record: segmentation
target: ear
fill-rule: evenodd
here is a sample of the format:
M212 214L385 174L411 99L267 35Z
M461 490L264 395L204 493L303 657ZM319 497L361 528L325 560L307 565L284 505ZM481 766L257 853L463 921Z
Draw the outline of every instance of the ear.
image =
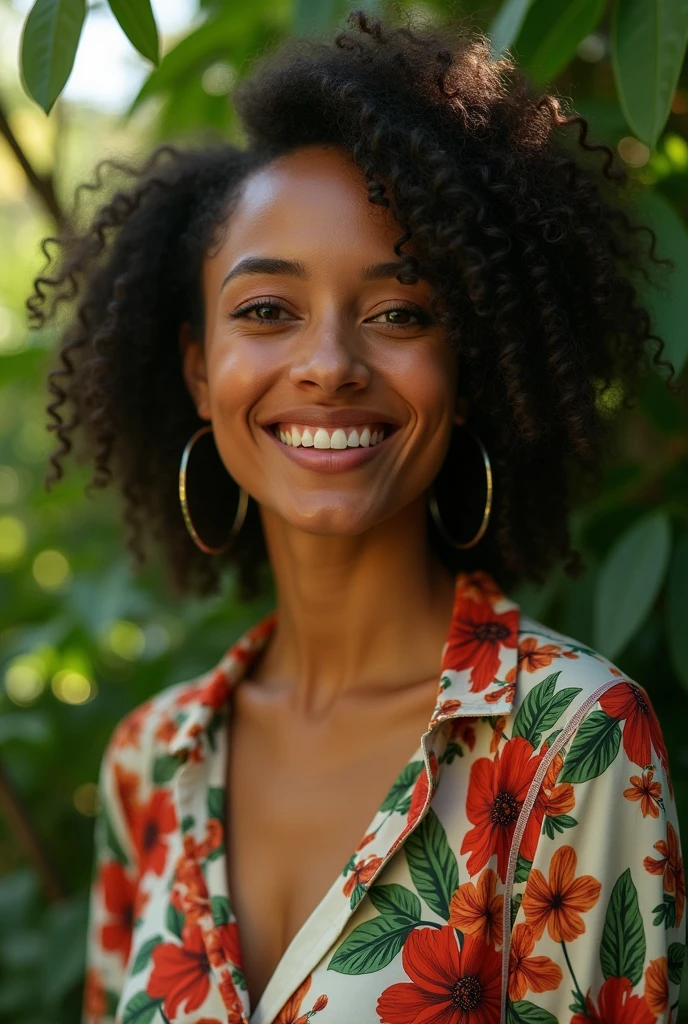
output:
M210 420L210 408L206 368L205 355L202 343L193 337L189 323L185 321L180 325L178 344L183 376L188 390L196 406L199 417Z

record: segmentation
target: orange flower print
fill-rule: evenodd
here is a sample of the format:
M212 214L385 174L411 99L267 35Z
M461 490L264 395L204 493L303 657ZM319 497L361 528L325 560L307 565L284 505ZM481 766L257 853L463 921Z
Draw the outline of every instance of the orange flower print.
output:
M634 775L629 778L631 786L623 791L623 795L627 800L639 802L641 811L643 817L650 816L654 818L658 818L662 788L661 783L652 781L655 769L651 767L640 776Z
M645 971L645 988L644 995L650 1009L656 1016L665 1012L669 1002L669 984L667 958L661 957L651 961Z
M327 1007L328 999L327 995L320 995L316 1000L310 1012L301 1014L302 1003L311 986L313 978L309 975L286 1003L275 1020L274 1024L307 1024L310 1017Z
M178 730L178 726L169 714L164 714L155 731L154 737L158 742L166 744L172 739Z
M374 856L372 854L358 861L348 878L343 888L343 892L346 897L350 897L356 886L360 884L364 885L371 880L382 862L382 858Z
M86 972L83 1004L84 1024L99 1024L104 1018L108 1008L106 992L100 975L95 968L91 967Z
M101 942L104 949L118 953L125 964L131 948L136 888L120 864L112 862L103 866L100 875L100 880L102 885L104 902L108 915L101 931Z
M686 897L686 885L680 849L678 836L671 822L667 822L667 839L655 842L654 847L661 856L661 860L656 860L646 855L643 862L645 868L649 873L657 875L663 874L663 885L665 893L675 896L676 916L676 926L679 927L682 921Z
M568 814L572 811L575 805L575 795L573 786L569 783L555 784L563 765L563 758L561 754L556 754L549 766L543 782L543 789L546 795L545 815L552 817ZM546 752L547 747L543 744L542 753Z
M177 830L177 818L171 792L165 789L156 789L148 804L138 810L135 821L134 838L139 855L141 872L151 871L160 876L164 873L168 850L167 836Z
M123 810L129 830L133 833L136 827L136 819L140 809L139 796L140 777L138 773L130 771L115 761L113 766L115 785Z
M485 866L493 855L497 855L497 872L501 880L505 880L510 847L520 810L541 760L541 755L533 756L533 746L524 737L514 737L495 758L480 758L471 765L466 803L466 814L474 827L464 835L460 854L470 853L467 863L468 874L475 875ZM541 791L529 816L521 845L522 856L529 860L533 859L542 824L545 798Z
M478 570L471 572L462 572L457 575L457 593L462 598L493 605L502 598L503 592L493 578L483 570Z
M503 894L497 894L497 875L492 869L487 868L479 876L477 886L472 882L463 883L454 893L449 904L450 914L448 924L467 934L476 935L489 946L502 946L502 928Z
M499 1024L501 955L476 937L467 935L460 951L454 928L445 926L439 929L416 928L409 935L402 950L402 965L411 982L394 983L382 993L377 1002L377 1013L382 1024L415 1024L422 1021L428 1024Z
M484 699L486 703L495 703L499 701L505 700L510 703L513 702L516 688L515 682L510 681L508 677L512 673L507 673L507 685L495 689L485 694Z
M638 685L623 681L614 686L601 696L599 702L601 707L607 714L624 722L622 737L624 751L631 762L643 768L651 764L653 749L659 758L664 768L668 771L668 757L659 722L647 695Z
M358 845L355 852L359 852L367 845L375 839L377 832L371 832L363 836Z
M470 689L474 692L482 691L490 685L496 677L501 661L500 652L502 647L513 648L517 647L519 614L516 609L501 613L495 612L489 603L464 598L459 587L456 594L455 603L447 643L442 661L442 671L449 669L458 671L470 669Z
M526 637L519 643L518 658L519 668L521 664L525 670L532 673L550 665L553 660L561 654L561 648L553 644L547 644L538 648L538 640L534 637Z
M502 739L502 734L506 725L506 716L502 715L496 719L493 728L493 732L490 747L490 753L494 754L498 748Z
M142 729L151 706L150 700L143 703L127 714L117 726L113 734L113 749L119 749L130 746L135 747L139 746Z
M164 1014L174 1020L180 1005L184 1013L189 1014L200 1007L206 998L210 988L210 965L200 927L185 925L182 934L182 945L167 943L156 946L152 951L153 969L146 990L151 997L163 999Z
M532 929L535 939L540 939L546 926L550 936L555 942L572 941L586 930L581 914L590 910L597 903L602 884L588 874L575 878L577 855L573 847L563 846L556 850L550 863L548 882L540 870L532 868L529 874L522 903L527 922Z
M515 926L512 935L509 956L509 998L513 1001L522 1000L528 990L538 993L557 989L563 978L561 968L547 956L531 956L535 945L535 940L531 928L526 924L520 923Z
M451 730L449 734L448 743L459 741L463 743L467 746L469 751L473 751L476 742L475 721L474 717L459 717L452 723Z
M241 1002L237 994L235 986L229 971L222 971L220 975L219 989L228 1014L225 1024L249 1024L245 1016L244 1016Z
M610 977L604 983L599 991L596 1008L588 992L585 998L586 1009L584 1013L576 1013L571 1019L571 1024L655 1024L656 1018L644 997L632 995L632 983L625 977Z

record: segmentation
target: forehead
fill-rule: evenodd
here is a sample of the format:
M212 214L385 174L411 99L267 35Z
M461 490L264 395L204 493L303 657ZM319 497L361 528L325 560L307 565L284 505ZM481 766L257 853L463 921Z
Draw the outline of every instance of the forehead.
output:
M285 255L287 249L293 256L299 249L301 260L325 248L333 255L337 252L354 260L359 250L365 263L375 258L388 259L394 256L393 247L402 230L387 209L370 202L363 172L342 150L334 146L309 146L281 156L253 173L246 180L228 223L219 257L224 262L250 254Z

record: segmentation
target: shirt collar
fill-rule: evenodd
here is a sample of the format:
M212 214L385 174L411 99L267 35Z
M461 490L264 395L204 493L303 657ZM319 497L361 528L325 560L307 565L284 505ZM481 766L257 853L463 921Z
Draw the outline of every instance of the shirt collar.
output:
M453 609L446 641L443 647L437 701L428 726L429 730L444 721L461 716L493 716L510 713L513 703L518 663L519 606L505 594L492 576L483 570L456 573ZM186 756L195 747L217 713L226 707L232 689L246 673L268 641L277 622L277 610L272 610L241 636L229 649L215 667L203 675L177 701L184 716L168 745L169 754Z

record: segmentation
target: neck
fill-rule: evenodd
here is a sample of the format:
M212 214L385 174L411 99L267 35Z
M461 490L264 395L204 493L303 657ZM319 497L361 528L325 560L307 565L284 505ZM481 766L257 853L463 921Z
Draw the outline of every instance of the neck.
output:
M267 686L287 691L292 708L305 714L324 715L343 697L354 697L363 692L385 694L434 677L439 684L441 656L451 617L455 578L432 553L427 542L424 502L422 498L361 536L316 535L297 530L268 510L260 511L276 587L278 618L273 637L251 677Z

